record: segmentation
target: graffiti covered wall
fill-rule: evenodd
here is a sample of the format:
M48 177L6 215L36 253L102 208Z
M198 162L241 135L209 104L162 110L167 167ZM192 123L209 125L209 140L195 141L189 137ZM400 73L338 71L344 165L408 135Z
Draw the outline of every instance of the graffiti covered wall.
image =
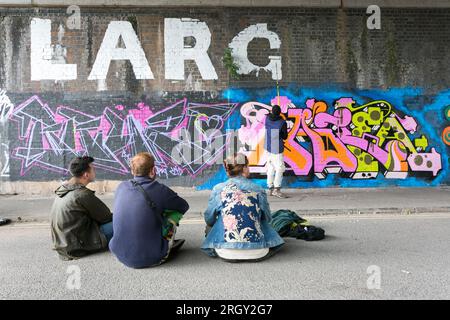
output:
M450 91L441 92L430 103L426 103L421 90L413 89L369 90L356 90L350 91L333 88L303 88L282 90L288 96L277 96L272 99L275 90L259 90L257 94L238 89L226 91L225 95L235 100L247 100L265 93L269 98L262 100L243 102L240 110L243 123L239 130L239 137L244 145L242 149L249 158L252 172L264 175L266 158L264 147L265 132L264 123L266 116L274 104L280 105L287 121L289 134L285 144L284 158L292 186L372 186L396 185L405 186L420 186L448 184L448 138L443 128L450 99Z
M0 179L4 179L9 177L9 160L10 156L9 149L9 141L8 130L7 130L9 119L13 111L14 107L9 98L4 90L0 90Z
M193 103L184 98L170 105L156 109L140 102L133 108L122 105L107 106L98 114L90 113L83 108L63 105L51 106L35 95L16 106L9 117L12 135L16 138L10 154L15 164L14 170L18 170L19 177L34 177L38 171L45 177L58 177L68 174L67 167L68 161L77 155L90 155L96 158L95 164L100 176L119 179L129 175L129 161L136 153L145 151L155 155L157 175L165 179L186 175L194 178L217 160L223 153L227 143L221 143L219 148L210 148L218 140L226 142L224 124L236 107L236 103L219 103L213 104ZM187 157L176 161L174 155L183 146L198 156L187 161ZM185 138L178 133L182 131L196 139Z
M88 106L51 105L48 101L36 95L29 97L8 111L9 137L14 137L14 141L9 143L10 152L5 153L4 164L11 158L12 180L26 180L57 179L68 175L67 164L73 156L89 154L95 157L99 177L105 179L122 179L129 176L129 159L139 151L148 151L155 156L158 176L163 179L185 178L195 182L200 177L200 187L209 187L225 178L219 164L236 137L238 144L236 149L248 155L254 179L263 179L265 172L264 121L273 104L279 104L288 123L289 138L285 141L286 182L292 186L381 186L386 185L419 186L448 184L448 137L446 125L450 91L439 93L430 103L426 103L421 91L416 89L400 89L363 91L322 88L283 88L279 97L273 88L255 90L231 89L222 92L222 103L194 103L185 98L163 106L150 106L145 102L124 105L112 104L94 115ZM181 148L187 148L190 157L177 158ZM185 139L179 134L183 130L190 136ZM268 98L260 98L263 92ZM201 180L205 176L209 176L208 180Z
M226 178L220 163L229 148L234 147L248 155L254 179L263 185L265 176L264 119L274 104L280 105L288 123L289 135L285 143L286 187L317 187L426 186L450 184L448 171L450 144L450 9L428 10L429 19L422 19L421 9L384 9L382 30L367 30L365 10L253 8L196 9L188 18L184 10L173 8L131 9L125 14L115 9L82 8L79 28L72 29L67 24L65 10L56 8L42 9L37 13L27 9L3 8L0 16L0 181L49 181L68 178L67 165L75 155L94 155L99 179L121 180L129 177L129 159L138 152L147 151L155 155L158 177L168 184L209 188ZM239 77L234 79L222 61L226 48L231 48Z

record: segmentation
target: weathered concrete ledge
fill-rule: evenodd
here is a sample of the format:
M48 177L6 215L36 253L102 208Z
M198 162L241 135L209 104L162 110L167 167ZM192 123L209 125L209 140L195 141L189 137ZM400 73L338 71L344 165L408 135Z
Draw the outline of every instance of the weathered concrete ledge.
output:
M141 1L133 0L38 0L0 0L0 6L29 6L33 7L64 6L74 5L96 7L124 6L145 7L155 7L159 6L164 7L241 7L319 7L336 8L340 7L345 8L365 8L371 5L376 5L387 8L446 8L450 7L450 1L446 0L341 0L263 0L143 0Z
M0 195L11 195L46 196L54 196L54 191L59 185L60 187L62 181L55 180L53 181L44 181L46 182L38 181L0 181ZM89 185L89 188L99 193L107 193L114 192L118 185L122 181L114 180L101 180L93 183Z
M388 188L333 188L311 189L286 189L285 192L291 197L287 199L280 199L273 197L269 197L271 211L276 211L282 209L288 209L296 212L301 216L322 216L327 217L347 215L354 216L401 215L405 216L427 214L450 214L450 188L446 187L428 188L407 188L392 187ZM2 195L0 199L0 216L9 218L16 222L49 222L51 208L55 195L48 196L12 195L8 196ZM210 190L196 191L191 188L173 188L177 193L188 201L190 208L184 220L203 221L203 214L207 207ZM114 194L99 192L98 196L114 211ZM89 188L100 188L105 186L97 183L97 185L91 184ZM113 185L106 185L105 188Z
M50 197L54 196L54 192L61 184L64 180L54 180L52 181L0 181L0 195L19 195L23 197L31 197L35 196L44 197ZM89 184L89 188L100 194L114 193L118 186L123 180L100 180ZM171 188L177 192L196 191L195 187L189 187L171 186Z

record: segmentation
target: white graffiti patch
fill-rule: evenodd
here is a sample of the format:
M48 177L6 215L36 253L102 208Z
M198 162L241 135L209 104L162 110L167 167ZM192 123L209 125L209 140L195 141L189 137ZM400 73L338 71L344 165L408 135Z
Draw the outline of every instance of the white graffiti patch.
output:
M281 41L276 33L268 30L266 23L252 25L241 32L235 37L233 39L229 46L232 50L236 62L239 67L238 72L240 74L249 74L255 70L258 78L260 70L270 71L272 75L272 80L282 80L281 60L281 56L269 56L270 63L266 66L255 66L248 58L247 51L249 43L256 38L265 38L269 40L270 45L270 49L280 49L281 45Z
M55 46L51 45L51 19L45 19L33 18L30 25L30 31L31 43L30 47L31 71L31 81L50 80L72 80L77 79L77 64L66 64L64 56L67 54L64 47L59 43ZM61 26L58 33L58 40L62 42L62 37L64 33L63 27Z
M6 94L6 91L0 89L0 123L2 123L6 122L10 115L12 114L14 107L9 98Z
M9 177L9 154L8 149L9 151L8 145L4 143L1 143L0 146L1 153L0 156L0 177Z
M0 142L1 140L0 147L0 177L9 177L9 149L7 135L7 122L9 118L13 112L14 106L7 95L5 90L0 89Z

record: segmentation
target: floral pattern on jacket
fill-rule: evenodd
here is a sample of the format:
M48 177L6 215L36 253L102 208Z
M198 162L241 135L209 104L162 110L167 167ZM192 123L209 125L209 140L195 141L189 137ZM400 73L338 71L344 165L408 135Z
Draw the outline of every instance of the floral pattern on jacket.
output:
M258 203L258 193L240 189L234 184L227 184L221 193L221 197L223 209L222 212L222 220L224 227L224 238L226 242L257 242L262 240L264 236L260 224L260 217L261 213Z
M205 239L201 247L204 252L211 256L216 256L214 248L245 249L256 249L276 247L282 245L284 241L273 228L270 224L271 218L270 208L265 190L251 180L243 177L233 177L224 182L219 184L214 187L209 199L208 207L204 214L205 221L207 225L212 227Z

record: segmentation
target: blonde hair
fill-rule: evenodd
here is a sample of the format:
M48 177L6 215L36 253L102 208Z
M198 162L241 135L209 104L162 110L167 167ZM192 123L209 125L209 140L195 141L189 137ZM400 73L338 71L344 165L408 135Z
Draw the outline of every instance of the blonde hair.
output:
M241 153L238 153L228 157L224 160L224 166L228 176L233 177L237 176L242 174L245 167L247 167L249 163L248 159L245 155Z
M154 167L155 161L154 157L149 153L147 152L142 152L137 154L132 158L130 163L131 171L134 176L148 176Z

